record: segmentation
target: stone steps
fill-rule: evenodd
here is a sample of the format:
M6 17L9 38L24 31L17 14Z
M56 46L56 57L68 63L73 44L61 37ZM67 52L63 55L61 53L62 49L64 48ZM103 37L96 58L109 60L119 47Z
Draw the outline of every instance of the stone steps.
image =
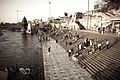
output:
M110 79L116 80L120 78L118 75L120 74L116 72L117 75L114 75L114 78L112 73L111 70L115 70L116 67L114 67L120 65L120 57L117 55L119 55L119 51L115 51L111 50L112 51L112 55L111 52L105 51L103 52L105 53L101 53L99 50L99 53L97 53L94 55L95 54L89 55L87 56L86 52L85 54L84 52L84 56L86 56L88 57L86 57L82 59L79 57L78 58L79 61L80 59L79 63L80 63L86 67L86 71L87 71L97 79L97 78L101 79L105 79L103 80L107 79L111 80ZM115 63L115 65L110 65L113 63ZM107 76L104 76L105 75Z

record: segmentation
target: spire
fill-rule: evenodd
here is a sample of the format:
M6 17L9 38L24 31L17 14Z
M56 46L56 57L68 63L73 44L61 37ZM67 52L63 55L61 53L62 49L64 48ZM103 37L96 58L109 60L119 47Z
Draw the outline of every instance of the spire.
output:
M27 29L28 23L26 17L25 19L25 15L23 19L22 18L22 23L23 27Z

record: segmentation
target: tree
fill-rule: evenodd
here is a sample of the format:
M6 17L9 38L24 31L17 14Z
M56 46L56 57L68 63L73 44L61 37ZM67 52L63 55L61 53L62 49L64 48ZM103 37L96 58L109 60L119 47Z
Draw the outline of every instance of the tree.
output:
M109 10L113 9L118 10L120 6L120 0L103 0L101 1L106 2L107 10ZM104 7L104 6L103 5L103 7Z
M98 11L105 12L106 12L113 9L118 10L120 7L120 0L99 0L95 2L94 9L98 9Z
M0 25L3 26L4 24L2 21Z
M68 13L64 12L64 16L68 17Z
M77 12L76 15L76 19L82 19L83 17L83 13L79 12Z

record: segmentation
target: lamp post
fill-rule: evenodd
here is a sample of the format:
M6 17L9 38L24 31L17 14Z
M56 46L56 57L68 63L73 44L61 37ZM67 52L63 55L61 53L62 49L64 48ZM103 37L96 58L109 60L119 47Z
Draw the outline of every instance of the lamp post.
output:
M102 30L102 16L101 15L97 17L101 18L100 19L100 27Z
M101 18L101 30L102 28L102 16L100 16Z
M88 31L89 23L89 0L88 1L88 8L87 19L87 29Z
M17 23L18 21L18 14L19 10L17 10Z
M50 23L51 11L51 2L49 2L49 21Z
M102 16L101 15L97 16L100 18L100 25L99 23L100 27L99 27L102 31L102 24L103 26L102 20Z
M50 24L51 11L51 2L49 2L49 20L48 20ZM50 47L50 33L49 35L49 49Z
M91 25L92 15L90 15L90 31L91 29Z

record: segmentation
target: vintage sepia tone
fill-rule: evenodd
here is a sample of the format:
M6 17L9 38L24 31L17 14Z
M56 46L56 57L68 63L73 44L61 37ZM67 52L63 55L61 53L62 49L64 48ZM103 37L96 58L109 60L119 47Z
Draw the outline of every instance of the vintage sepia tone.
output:
M0 80L120 80L120 0L0 0Z

